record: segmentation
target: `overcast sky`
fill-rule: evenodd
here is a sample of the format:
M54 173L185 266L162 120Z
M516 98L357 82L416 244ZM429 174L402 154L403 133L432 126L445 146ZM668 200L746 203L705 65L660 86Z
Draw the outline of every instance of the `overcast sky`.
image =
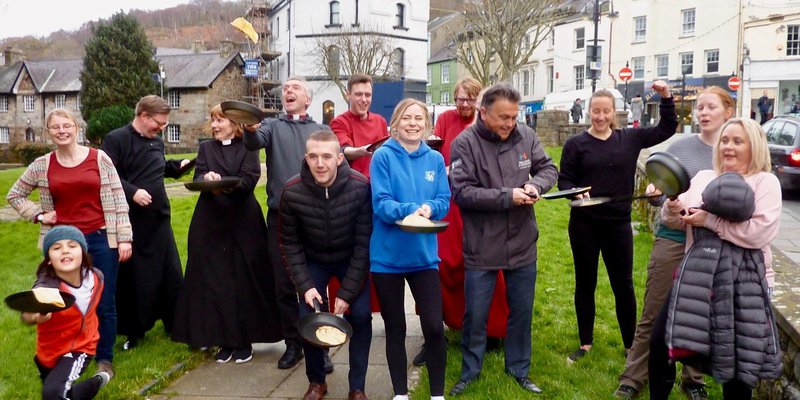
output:
M122 10L126 12L131 9L152 10L168 8L180 4L189 3L189 0L84 0L73 1L53 0L0 0L0 39L29 35L40 37L46 36L50 33L63 29L68 31L78 29L83 23L101 18L109 18L116 12Z

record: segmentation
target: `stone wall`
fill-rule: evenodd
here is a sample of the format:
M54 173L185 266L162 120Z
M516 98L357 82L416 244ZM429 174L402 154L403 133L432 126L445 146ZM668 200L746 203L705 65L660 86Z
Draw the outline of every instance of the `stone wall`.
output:
M592 125L581 123L572 123L568 111L558 110L541 110L536 113L536 130L539 138L542 142L544 146L560 146L564 144L567 138L575 134L586 130ZM618 111L617 116L618 126L627 126L627 113Z

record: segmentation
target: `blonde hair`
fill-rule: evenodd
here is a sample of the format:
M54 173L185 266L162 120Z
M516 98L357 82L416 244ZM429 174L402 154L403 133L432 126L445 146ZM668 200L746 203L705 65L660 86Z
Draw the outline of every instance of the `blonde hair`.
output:
M56 116L68 119L75 125L76 129L80 130L80 125L77 119L73 113L63 108L56 108L49 112L45 120L45 126L49 127L52 118Z
M231 120L226 116L224 114L219 103L210 109L209 113L209 117L206 121L203 127L203 132L207 135L214 136L213 130L211 126L214 118L219 118L228 119L234 127L234 136L240 139L243 135L243 127L242 125Z
M589 100L589 114L591 114L592 104L595 98L605 97L611 100L612 107L614 115L609 125L612 131L619 127L616 115L616 100L614 96L610 91L603 89L594 92Z
M726 128L732 125L737 125L741 126L750 144L751 150L751 159L747 169L746 176L752 175L759 172L772 172L771 159L765 134L758 123L748 118L731 118L722 126L720 136L715 146L713 154L713 168L718 173L722 173L722 161L719 152L722 136Z
M396 135L396 130L404 113L413 105L417 105L422 109L425 120L425 127L426 134L423 134L423 138L427 137L430 132L431 132L432 126L431 118L428 110L425 104L418 100L411 98L407 98L400 101L397 105L392 115L389 126L393 137Z

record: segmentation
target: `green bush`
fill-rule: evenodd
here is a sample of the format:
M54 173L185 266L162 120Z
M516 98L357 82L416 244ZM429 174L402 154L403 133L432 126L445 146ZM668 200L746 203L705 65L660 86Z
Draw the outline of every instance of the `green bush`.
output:
M29 164L37 158L53 150L53 145L49 144L39 143L24 142L17 144L14 150L21 162L27 165Z
M88 121L87 125L86 138L91 142L97 144L101 143L106 134L113 130L123 126L132 121L134 117L134 110L128 106L121 104L104 107L96 111Z

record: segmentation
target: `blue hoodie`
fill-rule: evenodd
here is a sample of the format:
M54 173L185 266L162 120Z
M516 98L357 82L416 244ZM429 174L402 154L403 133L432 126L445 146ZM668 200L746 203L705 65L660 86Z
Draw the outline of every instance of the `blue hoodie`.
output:
M405 273L428 269L436 269L440 260L438 256L437 235L433 233L409 233L400 230L394 221L401 220L418 209L423 204L428 204L432 211L431 220L441 220L447 214L451 195L443 157L440 153L433 151L424 141L416 151L409 153L393 138L387 141L374 153L370 168L372 192L373 215L373 229L370 245L371 271L379 273Z

